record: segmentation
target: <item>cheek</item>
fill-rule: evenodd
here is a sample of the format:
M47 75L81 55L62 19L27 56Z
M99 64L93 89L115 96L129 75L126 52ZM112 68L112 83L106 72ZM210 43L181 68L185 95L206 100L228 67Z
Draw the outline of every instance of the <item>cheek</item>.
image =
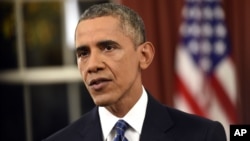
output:
M82 71L83 71L81 63L78 61L77 60L77 65L78 69L82 75Z
M138 64L135 59L131 59L131 57L127 57L129 58L124 58L123 61L116 62L115 71L116 69L116 74L120 76L116 76L119 78L123 78L119 80L122 81L129 81L131 78L132 77L133 79L138 71Z
M78 69L83 79L84 82L85 75L85 71L83 66L85 66L80 62L82 61L78 61L77 63Z

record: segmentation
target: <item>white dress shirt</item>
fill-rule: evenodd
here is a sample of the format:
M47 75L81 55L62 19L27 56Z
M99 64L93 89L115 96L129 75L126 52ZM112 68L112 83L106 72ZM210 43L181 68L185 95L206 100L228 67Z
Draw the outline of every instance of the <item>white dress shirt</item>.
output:
M125 137L130 141L139 141L143 124L146 112L146 110L148 98L147 94L143 86L142 88L143 90L140 98L137 102L131 109L123 118L119 118L115 116L111 113L105 108L103 107L99 107L99 115L102 129L103 137L104 141L113 141L113 140L115 136L115 130L113 129L116 123L119 119L122 119L126 121L130 126L126 131L125 133Z

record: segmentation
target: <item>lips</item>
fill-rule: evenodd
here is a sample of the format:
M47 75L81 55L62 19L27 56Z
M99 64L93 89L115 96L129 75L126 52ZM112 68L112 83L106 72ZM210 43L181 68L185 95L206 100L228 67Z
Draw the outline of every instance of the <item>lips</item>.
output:
M99 84L103 82L110 81L109 79L103 78L97 78L99 79L94 79L90 81L89 86L95 85Z
M104 78L97 78L99 79L94 79L90 81L88 85L91 86L89 87L95 90L99 90L103 88L107 83L111 81L110 79Z

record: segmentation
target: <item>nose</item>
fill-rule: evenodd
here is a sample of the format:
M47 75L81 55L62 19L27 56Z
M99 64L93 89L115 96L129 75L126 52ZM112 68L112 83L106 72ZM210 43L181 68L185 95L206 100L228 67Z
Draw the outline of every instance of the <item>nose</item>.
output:
M92 52L89 57L87 64L88 64L87 67L87 72L90 73L97 73L99 71L103 70L105 67L105 63L104 65L103 59L101 55L102 54L100 54L93 52Z

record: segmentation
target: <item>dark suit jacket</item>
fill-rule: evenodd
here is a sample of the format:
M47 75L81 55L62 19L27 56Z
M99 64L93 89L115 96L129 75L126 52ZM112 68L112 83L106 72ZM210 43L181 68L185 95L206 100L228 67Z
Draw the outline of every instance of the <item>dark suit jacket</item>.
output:
M162 105L155 100L149 95L147 108L144 122L140 139L142 141L226 141L226 137L224 129L219 122L212 121L196 116L185 113ZM56 133L44 140L45 141L101 141L103 140L101 127L99 118L98 109L96 106L95 108L83 116L78 120L67 127Z

